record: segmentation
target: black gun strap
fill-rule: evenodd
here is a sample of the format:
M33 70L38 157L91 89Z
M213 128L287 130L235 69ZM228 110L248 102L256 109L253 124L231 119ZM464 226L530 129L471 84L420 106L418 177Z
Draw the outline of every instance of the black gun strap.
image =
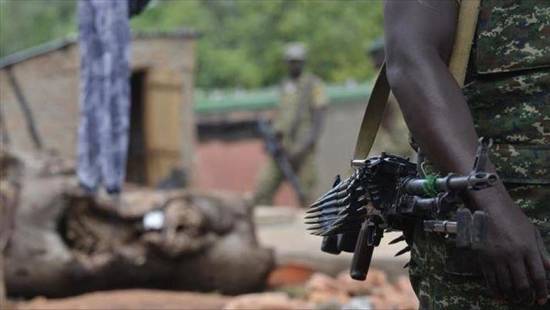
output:
M367 106L364 112L362 121L354 152L354 159L363 159L367 157L372 147L382 120L389 96L390 88L386 76L386 64L384 63L379 72L368 101Z

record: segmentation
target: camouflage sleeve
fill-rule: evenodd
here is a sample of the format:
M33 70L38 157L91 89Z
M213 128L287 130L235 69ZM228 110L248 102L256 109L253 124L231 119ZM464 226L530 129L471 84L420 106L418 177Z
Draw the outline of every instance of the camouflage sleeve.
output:
M281 111L282 107L283 95L284 97L282 87L279 87L278 92L278 106L272 119L272 123L271 124L275 132L281 133L285 131L285 129L287 126L287 122L283 112Z
M322 108L327 106L329 102L323 82L317 79L316 79L313 85L312 90L312 103L313 107L318 108Z

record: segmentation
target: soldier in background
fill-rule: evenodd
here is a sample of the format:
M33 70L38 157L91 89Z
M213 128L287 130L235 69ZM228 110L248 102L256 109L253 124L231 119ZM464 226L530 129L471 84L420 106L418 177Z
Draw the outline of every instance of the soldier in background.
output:
M315 156L315 147L320 135L324 117L324 112L328 102L322 81L311 73L303 72L306 61L306 47L301 43L290 43L285 50L284 59L288 67L289 77L282 82L280 93L280 102L279 109L273 123L274 130L279 136L293 168L299 178L301 186L307 200L311 200L316 181ZM273 198L284 179L283 174L273 159L271 159L261 172L254 198L255 204L268 205L273 204Z

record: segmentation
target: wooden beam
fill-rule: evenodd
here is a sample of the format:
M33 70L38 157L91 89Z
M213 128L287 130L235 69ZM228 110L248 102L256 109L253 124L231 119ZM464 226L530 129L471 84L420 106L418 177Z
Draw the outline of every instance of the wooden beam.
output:
M43 145L41 138L36 128L33 114L29 104L25 97L19 84L12 70L12 67L7 67L5 70L10 84L13 89L20 107L23 113L29 133L33 142L35 149L41 150Z
M9 145L10 143L10 139L5 120L4 114L2 108L1 104L0 107L0 145Z

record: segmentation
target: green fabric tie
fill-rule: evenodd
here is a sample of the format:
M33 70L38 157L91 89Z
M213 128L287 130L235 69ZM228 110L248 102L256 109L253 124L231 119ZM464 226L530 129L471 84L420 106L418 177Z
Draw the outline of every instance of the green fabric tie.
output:
M426 195L430 196L431 197L435 197L438 195L438 191L436 185L436 181L438 177L438 175L426 175L425 180L426 178L426 182L424 184L423 189Z

